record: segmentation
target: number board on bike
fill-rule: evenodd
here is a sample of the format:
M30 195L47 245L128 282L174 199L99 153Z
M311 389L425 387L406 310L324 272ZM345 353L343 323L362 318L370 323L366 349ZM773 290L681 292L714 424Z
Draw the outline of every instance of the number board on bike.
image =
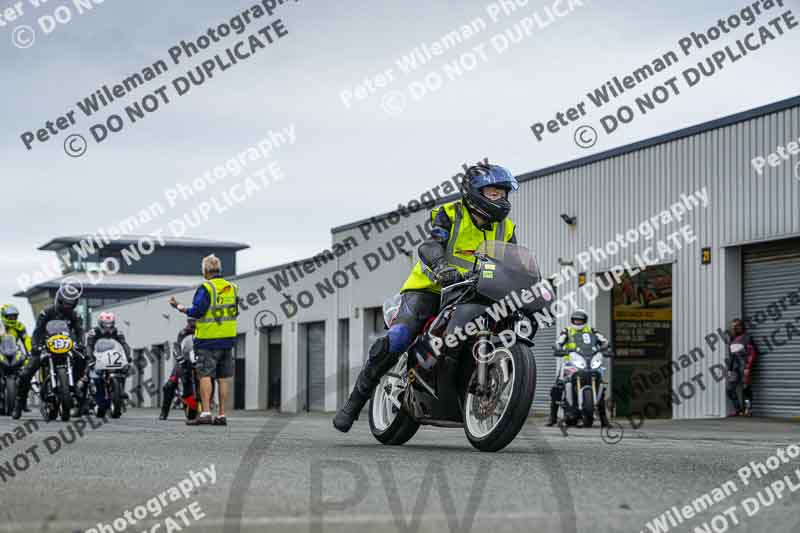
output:
M126 360L123 354L116 350L109 351L98 354L96 354L95 371L112 370L119 369L125 366Z
M48 338L47 343L47 347L50 352L54 354L64 354L70 351L73 345L73 341L69 337L65 335L55 335Z

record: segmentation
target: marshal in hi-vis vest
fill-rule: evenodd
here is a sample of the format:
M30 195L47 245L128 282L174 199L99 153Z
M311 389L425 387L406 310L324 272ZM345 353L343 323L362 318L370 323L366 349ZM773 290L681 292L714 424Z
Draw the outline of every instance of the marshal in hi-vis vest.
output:
M493 223L490 229L484 230L479 229L473 222L466 208L461 201L455 201L441 206L432 210L431 217L434 222L440 209L444 209L452 224L449 238L446 246L445 257L448 263L463 273L472 270L474 263L473 253L482 242L489 240L508 242L514 233L515 224L507 218L498 223ZM412 290L422 290L440 293L441 287L433 280L433 273L419 259L414 268L401 289L401 292Z
M236 320L238 315L238 286L221 278L214 278L203 283L203 286L210 296L210 305L204 316L196 321L195 339L214 339L235 338L237 334Z

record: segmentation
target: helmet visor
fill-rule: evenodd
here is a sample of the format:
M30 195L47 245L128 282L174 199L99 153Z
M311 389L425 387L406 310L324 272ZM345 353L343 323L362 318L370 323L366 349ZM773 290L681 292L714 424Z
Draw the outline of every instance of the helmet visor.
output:
M472 176L468 178L472 187L479 190L488 186L493 186L505 189L509 192L517 191L519 187L517 179L506 169L500 166L492 165L487 172L482 172L481 174Z
M2 318L11 321L15 321L18 319L19 313L18 309L12 305L8 305L2 312Z

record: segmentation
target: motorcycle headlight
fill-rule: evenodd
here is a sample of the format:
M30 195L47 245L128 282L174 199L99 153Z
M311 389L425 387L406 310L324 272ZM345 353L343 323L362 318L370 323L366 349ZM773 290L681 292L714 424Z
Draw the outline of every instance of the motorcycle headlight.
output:
M580 369L584 369L586 368L586 364L585 359L581 356L577 354L572 354L571 357L571 361L576 368Z
M602 366L602 356L598 354L593 357L591 361L591 367L594 371Z

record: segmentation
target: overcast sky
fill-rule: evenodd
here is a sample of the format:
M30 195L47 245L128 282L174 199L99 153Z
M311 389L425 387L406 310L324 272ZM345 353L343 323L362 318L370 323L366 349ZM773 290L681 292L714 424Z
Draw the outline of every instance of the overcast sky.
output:
M83 233L109 226L157 201L166 206L164 191L178 182L187 183L275 132L293 125L297 141L272 152L286 178L188 233L193 236L246 242L252 249L240 254L239 273L308 256L330 245L330 228L391 209L456 173L462 163L486 156L520 174L798 95L800 28L795 28L689 89L681 80L681 94L608 136L601 131L600 118L644 93L791 8L800 21L800 2L791 0L761 16L752 28L741 27L685 57L677 42L691 32L702 32L749 3L726 0L664 2L573 0L573 11L552 21L547 12L555 2L533 0L513 14L492 11L491 3L471 0L419 2L312 2L304 0L279 8L273 17L282 19L288 35L179 98L169 82L271 22L266 16L253 22L241 36L231 35L175 66L167 51L182 40L195 41L203 32L257 3L253 0L106 1L80 16L72 0L51 0L38 9L23 0L23 16L0 27L1 80L0 117L4 206L0 263L2 301L17 290L16 277L35 268L51 254L35 249L55 236ZM679 53L680 62L599 110L590 104L585 94L616 75L621 78L669 51ZM162 58L170 70L89 118L74 105L104 84L112 85ZM164 84L171 102L97 145L88 128L150 93ZM478 17L486 24L474 35L410 74L403 74L395 61L423 43L432 44ZM529 126L585 100L587 116L537 142ZM74 109L76 125L27 151L19 137ZM347 109L340 94L391 68L393 81ZM539 20L528 36L499 54L501 39L492 37L535 13ZM476 47L485 54L472 70L453 80L442 69ZM71 159L63 151L64 138L76 132L90 139L85 156ZM597 128L601 136L591 149L582 149L573 142L575 129L585 123ZM445 80L441 88L415 100L408 85L439 74ZM190 209L196 202L181 202L140 231L154 231ZM30 25L37 34L33 46L21 50L11 44L16 25ZM73 19L47 32L46 19L60 5L69 6ZM222 192L245 176L227 178L197 196L197 202ZM404 93L407 106L398 114L398 97L385 97L391 90ZM22 28L17 35L24 45L30 37ZM556 2L556 10L564 13L569 2ZM15 300L30 319L27 302ZM16 2L0 0L0 11ZM264 162L247 167L258 171Z

